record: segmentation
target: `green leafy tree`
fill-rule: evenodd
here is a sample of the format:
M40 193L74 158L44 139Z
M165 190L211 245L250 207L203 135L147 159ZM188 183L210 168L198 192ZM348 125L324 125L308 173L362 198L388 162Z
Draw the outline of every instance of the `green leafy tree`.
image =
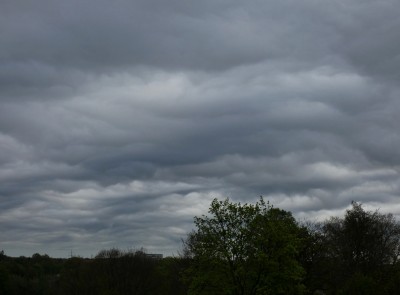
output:
M234 295L261 294L301 294L303 289L301 282L304 272L298 260L298 256L301 246L300 229L290 212L274 208L261 198L255 205L249 204L232 203L227 199L223 201L213 200L209 210L210 216L195 217L195 224L197 229L187 236L185 253L193 259L192 266L187 274L190 281L190 294L230 294Z

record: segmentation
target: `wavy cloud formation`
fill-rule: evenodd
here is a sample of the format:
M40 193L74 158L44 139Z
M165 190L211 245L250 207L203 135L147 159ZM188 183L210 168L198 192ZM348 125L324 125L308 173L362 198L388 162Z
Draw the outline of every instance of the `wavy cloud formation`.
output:
M205 214L211 199L228 197L243 202L253 202L262 194L276 206L292 211L298 218L322 218L341 213L353 199L399 216L400 112L399 93L400 53L400 3L391 0L373 1L292 1L179 1L143 0L127 1L5 1L0 4L0 245L8 255L30 255L41 252L54 256L67 256L72 251L78 255L89 256L104 248L144 247L153 252L169 255L179 250L180 240L192 227L193 216Z

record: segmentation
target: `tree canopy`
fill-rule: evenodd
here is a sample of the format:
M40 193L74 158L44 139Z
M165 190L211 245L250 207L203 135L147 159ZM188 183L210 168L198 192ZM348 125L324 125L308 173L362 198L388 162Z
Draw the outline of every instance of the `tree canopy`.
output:
M400 225L395 219L392 214L382 214L378 210L372 211L366 211L359 202L352 202L352 208L347 210L343 218L333 217L327 220L322 227L325 249L324 248L326 265L331 265L330 274L330 282L332 286L346 286L345 289L356 286L358 281L362 281L364 286L368 286L370 294L378 294L383 292L382 287L387 284L388 280L393 273L393 269L397 264L400 252ZM372 285L375 285L375 291Z
M234 203L227 199L223 201L213 200L209 210L209 216L195 217L196 230L191 233L186 242L187 252L191 253L194 261L191 271L192 280L190 289L193 294L232 294L236 295L253 294L300 294L303 288L301 281L304 271L297 258L301 245L298 225L290 212L272 207L261 198L255 205Z

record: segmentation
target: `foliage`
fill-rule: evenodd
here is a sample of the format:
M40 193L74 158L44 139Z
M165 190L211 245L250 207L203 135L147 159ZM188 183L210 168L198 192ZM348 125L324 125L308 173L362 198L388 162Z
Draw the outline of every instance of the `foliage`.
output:
M232 203L227 199L223 201L213 200L209 210L210 216L195 217L195 223L197 230L191 233L186 241L187 252L191 253L193 260L193 264L190 270L192 279L190 289L192 294L289 294L301 293L302 288L301 281L303 274L303 270L297 258L301 246L300 229L291 213L272 207L261 198L255 205L248 204Z
M378 211L366 211L360 203L352 202L352 208L346 211L344 217L331 217L321 226L309 230L309 234L317 238L317 242L312 252L314 259L307 268L308 286L314 289L321 289L326 290L328 294L395 294L385 290L395 288L392 282L397 273L397 269L400 246L400 225L391 214L383 214Z
M163 294L167 294L182 295L187 294L188 290L187 285L183 283L182 276L185 271L186 271L190 264L190 259L186 258L172 257L166 257L158 264L157 269L157 274L158 280L157 284L158 288L156 294L162 295Z
M52 259L46 255L34 254L31 258L23 257L15 258L7 257L3 252L0 256L0 294L53 294L56 287L57 274L62 267L62 260L58 259Z
M340 260L349 272L353 272L368 273L372 271L380 270L384 267L397 261L399 255L400 237L400 227L391 214L382 214L377 211L365 211L359 203L353 202L351 210L347 210L344 218L331 218L325 225L324 230L330 250L335 259Z
M271 206L262 199L254 205L215 200L211 203L208 216L195 217L196 230L190 233L184 241L185 246L180 257L169 257L162 259L155 259L147 255L143 249L136 251L122 251L118 249L101 250L93 259L74 257L67 259L58 259L36 253L30 257L9 257L0 250L0 294L11 295L37 294L94 295L127 294L140 295L155 294L159 295L214 294L317 294L333 295L374 294L383 295L400 294L400 223L390 214L383 214L378 211L365 211L361 204L354 202L342 217L332 217L321 223L306 222L300 226L289 212Z
M147 257L145 253L141 250L124 252L118 249L111 249L109 250L103 250L92 260L77 258L69 260L67 266L61 276L60 284L62 288L61 294L126 294L143 295L156 293L157 279L155 272L156 268L159 263L157 260Z
M55 259L45 255L35 254L30 258L23 257L15 258L0 255L0 295L11 295L38 294L84 295L97 294L103 295L120 294L147 295L147 294L172 295L186 294L186 290L179 278L179 269L184 269L185 265L182 260L169 258L161 260L149 257L143 250L135 251L122 251L117 249L101 250L94 259L89 259L77 257L72 257L68 259Z

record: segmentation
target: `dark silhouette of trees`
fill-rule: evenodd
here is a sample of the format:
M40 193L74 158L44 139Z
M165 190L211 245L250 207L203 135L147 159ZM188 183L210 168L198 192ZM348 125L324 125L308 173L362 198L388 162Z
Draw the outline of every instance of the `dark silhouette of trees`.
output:
M1 252L0 250L0 294L8 294L10 286L9 285L10 283L9 274L6 263L7 257L4 253L3 249Z
M371 292L382 292L382 286L386 284L388 277L396 264L398 260L400 247L400 225L391 214L382 214L378 211L365 211L361 204L352 201L352 208L346 211L344 218L330 218L324 225L322 229L325 239L326 252L327 260L332 267L331 277L334 277L331 283L336 286L344 285L346 290L351 290L354 286L361 285Z
M35 254L30 258L25 257L13 258L6 256L3 251L0 254L0 294L55 294L57 275L62 267L62 259L53 259L46 255Z
M132 251L122 251L118 249L101 250L96 257L92 259L77 257L72 257L68 259L59 259L51 258L47 255L34 254L31 258L23 257L14 258L6 256L4 252L0 252L0 295L49 294L54 295L58 294L65 295L103 295L114 294L151 295L155 294L162 295L179 295L187 294L187 289L181 279L181 273L185 271L188 266L189 261L185 259L169 257L164 259L157 259L146 254L144 250Z
M189 267L191 262L190 258L180 257L166 257L158 264L157 271L157 286L158 288L155 294L164 295L183 295L188 294L188 285L184 282L183 275Z
M64 271L61 276L60 285L62 286L61 290L62 294L129 294L138 295L157 294L156 290L158 277L157 268L160 263L158 260L148 257L143 250L135 251L122 251L116 248L108 250L103 250L98 253L94 259L89 259L75 258L68 261Z
M307 274L305 283L309 290L322 290L327 294L400 294L399 284L394 283L399 277L400 226L399 222L390 214L383 214L378 211L366 211L360 203L352 202L352 207L346 211L344 217L332 217L322 223L308 224L305 242L306 247L302 254L302 262Z
M325 280L330 269L327 265L326 257L327 255L325 242L325 238L322 232L322 225L319 223L307 222L301 226L301 237L302 245L299 257L300 262L305 271L305 274L303 282L307 288L308 294L313 294L324 289L325 284Z

